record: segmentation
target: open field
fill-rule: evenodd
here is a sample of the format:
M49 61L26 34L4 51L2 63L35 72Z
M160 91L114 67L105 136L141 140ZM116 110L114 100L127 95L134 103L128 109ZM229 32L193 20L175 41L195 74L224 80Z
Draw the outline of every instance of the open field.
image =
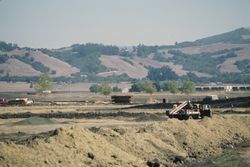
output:
M250 140L250 106L248 98L243 96L249 96L249 92L226 93L221 91L218 95L222 100L210 105L215 105L213 117L195 120L185 120L169 119L165 114L166 109L170 109L174 102L186 100L201 100L207 93L198 93L190 95L162 93L157 93L152 95L144 94L133 94L133 103L127 105L111 104L110 97L106 97L101 95L81 92L62 93L57 93L44 96L32 95L28 95L22 92L16 93L6 93L2 92L0 95L9 99L17 97L28 97L34 99L35 103L30 106L6 106L0 107L0 165L5 166L121 166L153 166L159 164L163 166L196 166L203 163L215 165L215 163L220 163L220 159L213 162L207 160L212 159L223 154L224 150L231 149L238 144L246 142ZM240 162L250 165L245 157L249 154L250 148L247 149L242 152ZM169 102L165 104L161 103L164 97ZM233 98L228 100L223 99L226 96ZM227 107L232 103L237 107Z

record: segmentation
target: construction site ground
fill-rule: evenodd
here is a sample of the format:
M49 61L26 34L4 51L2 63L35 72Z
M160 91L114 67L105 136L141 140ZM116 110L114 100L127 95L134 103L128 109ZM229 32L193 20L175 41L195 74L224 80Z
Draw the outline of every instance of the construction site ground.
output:
M70 96L63 101L61 96L52 95L45 97L34 97L35 103L31 106L6 106L0 107L0 166L139 166L204 166L216 166L225 165L229 160L236 166L249 166L250 144L250 111L249 98L239 98L235 95L231 96L233 100L214 102L214 114L212 118L207 118L195 120L185 120L169 119L165 114L166 109L171 109L171 102L176 100L172 97L172 101L166 104L161 104L161 98L167 96L161 95L158 99L154 96L147 95L140 99L140 95L135 95L138 100L132 104L126 105L110 104L108 97L93 98L90 100L85 99L71 100ZM181 100L190 98L190 95L185 97L183 95ZM194 94L192 98L197 97Z

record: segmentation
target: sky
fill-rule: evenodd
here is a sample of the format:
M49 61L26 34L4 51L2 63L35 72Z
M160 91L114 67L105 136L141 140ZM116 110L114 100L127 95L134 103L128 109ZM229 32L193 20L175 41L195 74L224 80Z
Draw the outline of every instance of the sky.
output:
M176 42L191 41L205 37L233 30L242 27L250 27L250 0L0 0L0 41L15 43L22 47L45 48L57 48L69 46L76 43L101 43L109 45L128 46L141 44L150 45L170 45Z

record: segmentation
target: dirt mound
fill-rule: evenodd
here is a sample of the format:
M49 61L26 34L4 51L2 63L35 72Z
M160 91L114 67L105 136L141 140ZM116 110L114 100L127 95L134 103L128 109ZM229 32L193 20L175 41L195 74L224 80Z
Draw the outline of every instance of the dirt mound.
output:
M27 118L23 120L16 122L15 122L11 125L13 126L28 125L46 125L51 124L55 124L58 122L53 121L48 118L34 117L30 117L28 118Z
M164 164L169 166L180 165L184 166L191 162L218 155L226 148L250 139L250 118L242 116L240 117L230 117L216 116L212 119L206 118L200 121L195 120L181 121L175 119L159 122L142 127L93 128L90 130L79 127L64 128L55 130L53 134L47 138L34 138L34 142L24 142L20 144L10 141L0 142L0 163L4 166L12 165L17 166L108 166L142 166Z
M59 129L55 130L54 135L49 138L45 139L39 139L37 138L33 139L37 142L30 142L21 144L0 142L0 148L1 146L0 155L0 162L3 166L7 166L7 164L11 164L15 166L80 166L130 166L133 164L142 164L143 161L136 157L127 153L115 146L114 146L98 134L93 133L87 129L76 127L67 128Z
M151 97L146 100L146 104L153 104L161 102L160 101Z

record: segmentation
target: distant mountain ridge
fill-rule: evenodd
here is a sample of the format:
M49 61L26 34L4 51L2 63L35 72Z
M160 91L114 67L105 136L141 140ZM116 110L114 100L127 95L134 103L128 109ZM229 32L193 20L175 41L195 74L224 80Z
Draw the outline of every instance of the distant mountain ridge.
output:
M66 81L70 79L78 81L89 80L130 80L131 78L140 79L147 77L149 72L154 69L160 69L164 67L168 68L176 74L177 78L188 79L200 81L217 81L220 77L230 78L230 76L239 76L242 81L248 80L250 69L250 28L240 28L233 31L196 40L192 42L183 42L170 46L146 46L141 44L137 46L129 47L122 47L107 45L89 43L85 44L75 44L67 47L56 49L43 49L21 48L14 44L9 44L5 42L0 42L0 79L3 80L13 79L17 80L30 79L39 75L43 72L46 72L56 79Z
M228 32L220 34L207 37L193 41L185 41L177 44L179 48L180 47L187 47L194 46L207 45L215 43L223 43L240 44L250 44L250 28L238 28L238 29Z
M236 30L221 34L212 36L210 37L200 39L195 41L195 43L201 44L204 45L209 44L222 42L226 43L239 44L250 44L250 29L248 28L238 28L240 29L236 29ZM244 38L244 36L248 36L248 38Z

